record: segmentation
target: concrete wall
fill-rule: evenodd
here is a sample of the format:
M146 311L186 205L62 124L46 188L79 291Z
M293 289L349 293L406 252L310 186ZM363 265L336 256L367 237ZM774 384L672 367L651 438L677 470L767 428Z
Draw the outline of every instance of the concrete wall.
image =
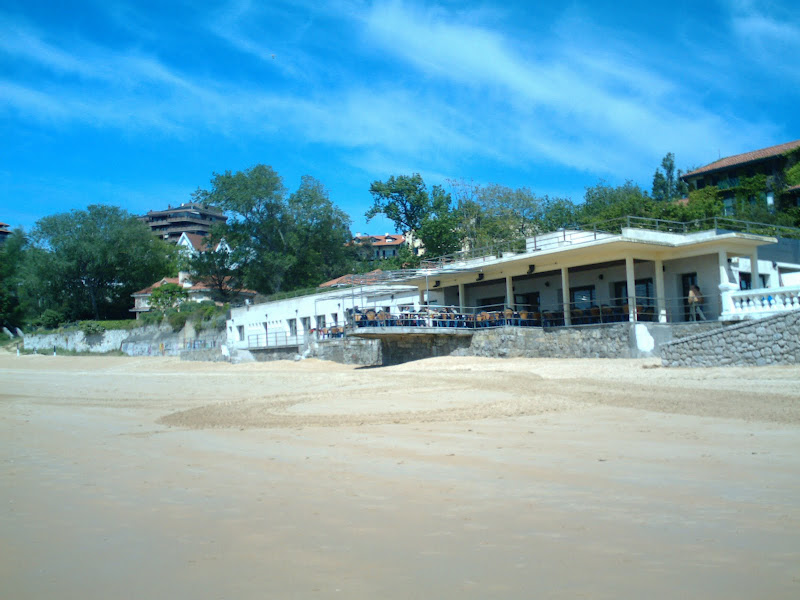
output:
M384 348L379 340L349 337L336 339L320 340L312 342L309 355L319 359L332 361L345 364L353 364L365 366L379 366L384 364Z
M251 305L232 309L227 324L228 348L247 351L250 338L254 339L253 345L258 345L256 340L263 340L270 336L273 340L276 335L291 337L289 321L294 321L297 335L307 337L310 333L303 326L304 319L307 319L311 329L319 329L323 327L320 323L324 320L325 327L345 324L347 311L355 307L389 307L392 312L398 312L398 305L418 304L419 294L415 287L407 286L397 286L380 285L355 288L326 290L317 294Z
M662 365L670 367L695 367L784 364L795 364L800 362L800 312L794 311L763 319L746 322L676 340L661 347Z
M227 360L223 348L226 340L225 331L204 331L196 334L192 325L187 324L181 332L176 333L168 326L149 326L127 330L109 330L101 334L86 336L79 331L65 333L29 334L24 337L24 349L40 352L52 353L53 349L79 352L102 353L120 351L130 356L180 356L185 360ZM196 349L186 348L195 345Z
M477 332L473 337L468 353L475 356L494 357L559 357L582 358L629 358L636 353L631 350L631 325L627 323L591 327L546 329L505 327Z
M399 335L382 341L382 365L387 366L427 358L450 355L456 353L467 354L470 347L470 337L464 336L453 336L414 334L412 335Z
M52 353L53 349L77 352L105 353L120 350L123 341L132 333L127 330L110 330L100 334L86 336L80 331L76 331L64 333L32 334L25 335L23 339L23 349L39 352Z

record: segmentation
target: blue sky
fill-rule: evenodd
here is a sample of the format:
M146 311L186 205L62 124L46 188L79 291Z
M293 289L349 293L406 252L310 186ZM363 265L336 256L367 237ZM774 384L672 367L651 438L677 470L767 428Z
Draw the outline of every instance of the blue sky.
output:
M55 2L5 0L0 6L0 220L29 230L40 217L95 203L116 204L138 214L187 201L194 190L207 187L213 173L268 163L282 176L289 191L297 188L304 173L316 177L328 188L332 200L352 217L352 232L385 233L393 228L381 217L365 223L371 181L419 171L430 186L455 178L529 188L537 194L581 199L585 188L603 179L614 185L630 179L648 189L663 154L674 151L679 168L700 166L718 158L800 138L800 12L793 1L554 2L274 1L191 2L94 0Z

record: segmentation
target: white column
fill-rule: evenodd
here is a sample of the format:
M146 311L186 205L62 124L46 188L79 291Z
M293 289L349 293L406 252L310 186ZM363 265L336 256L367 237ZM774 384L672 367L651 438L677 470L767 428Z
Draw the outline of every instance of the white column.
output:
M566 326L570 326L571 324L570 287L568 267L561 267L562 291L562 302L564 310L564 322Z
M667 315L664 284L664 270L663 261L659 259L654 260L655 278L655 283L656 303L658 318L658 322L663 323L667 323Z
M718 287L720 300L720 315L722 315L734 312L734 305L732 296L732 292L736 290L737 286L731 282L728 272L729 267L727 253L725 250L718 251L719 283ZM706 316L708 319L708 313L705 305L703 309ZM701 292L704 290L701 286Z
M751 289L757 289L761 288L759 268L758 265L758 256L757 249L754 249L753 253L750 256L750 260L751 268L750 266L751 276Z
M627 294L627 299L629 310L629 321L636 321L636 308L635 285L634 259L630 256L626 256L626 272Z
M513 285L512 276L508 274L505 279L506 283L506 307L513 309L514 307Z
M463 314L465 311L465 284L459 282L458 287L459 308L459 312Z
M724 250L719 250L718 253L719 279L719 284L721 285L729 283L728 271L727 252ZM701 291L702 293L702 286ZM751 268L752 271L752 265Z

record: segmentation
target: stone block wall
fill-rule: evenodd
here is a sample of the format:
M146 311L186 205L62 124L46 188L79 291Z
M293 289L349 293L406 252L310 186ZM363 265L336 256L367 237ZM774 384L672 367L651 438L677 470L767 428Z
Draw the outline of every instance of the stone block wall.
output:
M120 351L130 356L179 356L187 360L227 360L223 357L222 345L226 343L225 331L204 331L196 334L192 326L188 325L180 332L173 332L169 326L147 326L130 330L108 330L103 333L86 336L80 331L61 333L31 334L24 336L24 349L39 352L52 353L53 349L79 352L102 353ZM187 345L197 345L197 350L187 350Z
M23 349L37 352L52 353L53 349L77 352L106 353L120 350L123 342L129 335L131 331L123 330L108 330L103 333L86 336L80 331L75 331L62 333L30 334L23 336Z
M382 348L382 360L379 364L385 366L399 364L421 359L456 354L469 354L470 342L472 338L465 336L429 335L421 334L409 334L385 339L381 342Z
M669 367L696 367L764 365L779 364L795 364L800 362L800 312L794 311L758 320L748 321L679 339L663 345L661 349L662 365Z
M508 327L475 332L473 337L469 353L474 356L493 357L513 357L594 358L631 358L631 325L626 323L590 327L541 329L537 328L520 328Z
M383 348L380 340L372 339L364 339L352 337L333 339L315 340L310 343L308 355L323 360L327 360L344 364L352 364L366 366L379 366L383 364Z

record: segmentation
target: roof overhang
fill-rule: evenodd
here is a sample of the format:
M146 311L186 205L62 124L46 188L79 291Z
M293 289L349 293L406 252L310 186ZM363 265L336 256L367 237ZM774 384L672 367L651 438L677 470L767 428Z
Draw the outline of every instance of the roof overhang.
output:
M708 231L689 234L675 234L636 229L624 229L621 234L607 236L601 239L566 245L560 247L475 260L415 272L413 276L403 279L403 283L427 287L434 278L440 282L439 287L445 287L463 283L475 283L478 274L483 274L483 281L530 274L532 265L536 273L615 262L629 257L637 261L674 260L724 252L729 256L751 256L759 246L777 243L777 238L744 233Z

